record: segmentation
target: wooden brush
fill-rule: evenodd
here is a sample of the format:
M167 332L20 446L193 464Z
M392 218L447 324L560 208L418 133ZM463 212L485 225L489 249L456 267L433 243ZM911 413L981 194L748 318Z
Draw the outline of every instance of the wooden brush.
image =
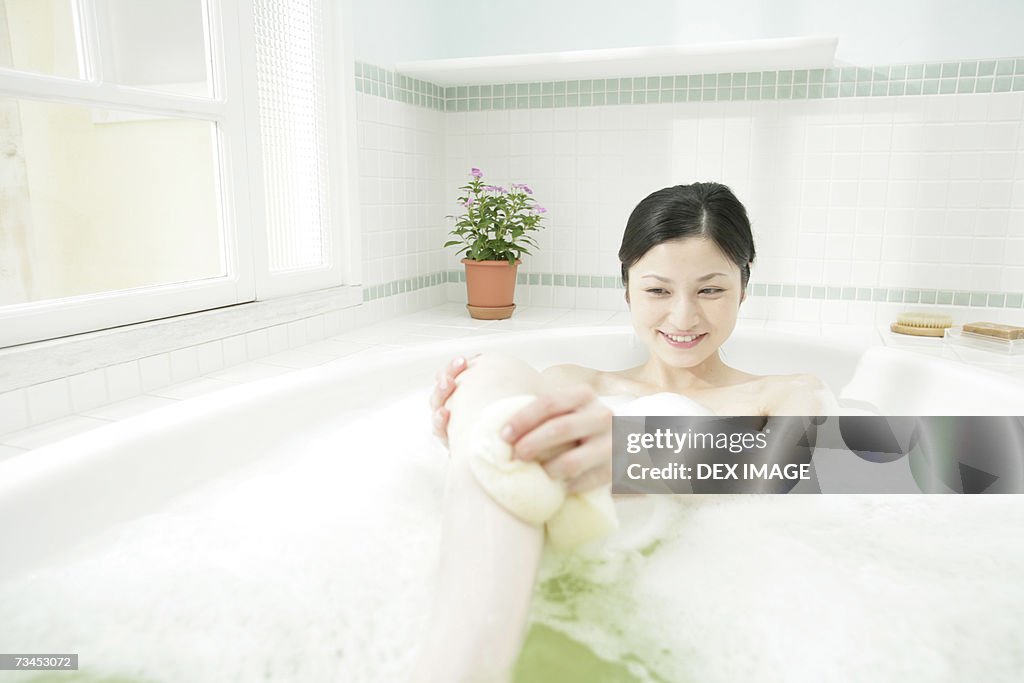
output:
M897 321L890 325L891 331L896 333L915 336L932 337L943 337L947 328L952 327L953 323L951 316L945 314L922 312L907 312L899 314Z

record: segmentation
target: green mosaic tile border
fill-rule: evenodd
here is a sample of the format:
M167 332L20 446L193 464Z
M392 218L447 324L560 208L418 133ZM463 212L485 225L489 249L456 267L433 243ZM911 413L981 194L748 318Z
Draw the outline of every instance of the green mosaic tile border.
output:
M950 305L968 307L1011 308L1018 309L1024 305L1024 294L1020 293L888 287L823 286L803 285L791 283L751 283L747 289L751 296L782 297L809 299L871 302L878 303L896 303Z
M396 295L442 284L449 281L456 281L447 279L447 271L440 271L433 274L393 280L385 283L363 287L362 294L362 301L365 302Z
M749 283L747 292L749 296L886 303L898 303L1018 309L1024 308L1024 292L993 292L887 287L865 287L824 285L820 286L791 283ZM465 270L446 270L427 275L394 280L390 282L364 287L362 300L365 302L446 283L465 283ZM517 274L517 284L582 288L623 289L619 276L557 273L521 273Z
M445 111L470 111L688 102L825 99L832 98L1015 92L1024 91L1024 62L1023 58L836 68L595 79L442 87L398 74L373 65L355 62L357 91Z
M441 111L445 110L444 90L441 86L386 70L381 67L356 61L355 66L355 91Z

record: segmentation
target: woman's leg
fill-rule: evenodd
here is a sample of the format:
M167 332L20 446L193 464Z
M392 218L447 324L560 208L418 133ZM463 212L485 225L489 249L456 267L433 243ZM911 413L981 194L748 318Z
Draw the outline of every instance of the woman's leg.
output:
M543 528L524 523L493 501L477 482L469 468L466 456L471 456L467 435L484 405L507 396L540 393L544 388L541 376L525 362L504 354L486 353L471 359L469 367L457 377L457 389L447 403L450 414L448 433L450 456L446 485L438 581L435 604L420 649L417 676L424 683L460 683L464 681L507 681L522 645L544 536Z

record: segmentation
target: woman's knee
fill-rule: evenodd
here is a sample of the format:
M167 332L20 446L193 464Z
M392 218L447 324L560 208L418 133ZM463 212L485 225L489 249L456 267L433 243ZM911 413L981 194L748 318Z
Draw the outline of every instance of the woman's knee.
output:
M456 377L457 388L447 403L450 414L449 438L455 426L463 422L472 423L482 408L497 400L516 395L536 395L544 391L542 376L526 362L509 354L500 352L487 352L470 359L468 367Z
M474 369L501 372L516 372L536 373L536 370L525 361L511 354L500 351L486 351L470 359L468 369Z
M470 359L468 367L456 379L459 389L480 386L496 387L502 395L521 393L537 393L543 386L540 373L525 361L510 354L496 351L488 351Z

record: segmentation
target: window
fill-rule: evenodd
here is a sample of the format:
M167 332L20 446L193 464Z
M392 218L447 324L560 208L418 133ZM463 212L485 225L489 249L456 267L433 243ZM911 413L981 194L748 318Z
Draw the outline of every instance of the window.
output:
M323 62L315 57L323 52L322 26L318 18L319 1L287 3L276 0L257 0L255 4L258 80L261 128L267 132L262 138L262 149L268 231L270 240L269 265L272 272L324 266L329 249L322 226L327 216L326 106Z
M344 167L338 135L326 125L339 100L328 87L339 67L332 20L320 0L0 0L0 347L159 318L343 283L347 274L341 248L347 226L331 220L332 213L343 216L338 169Z

